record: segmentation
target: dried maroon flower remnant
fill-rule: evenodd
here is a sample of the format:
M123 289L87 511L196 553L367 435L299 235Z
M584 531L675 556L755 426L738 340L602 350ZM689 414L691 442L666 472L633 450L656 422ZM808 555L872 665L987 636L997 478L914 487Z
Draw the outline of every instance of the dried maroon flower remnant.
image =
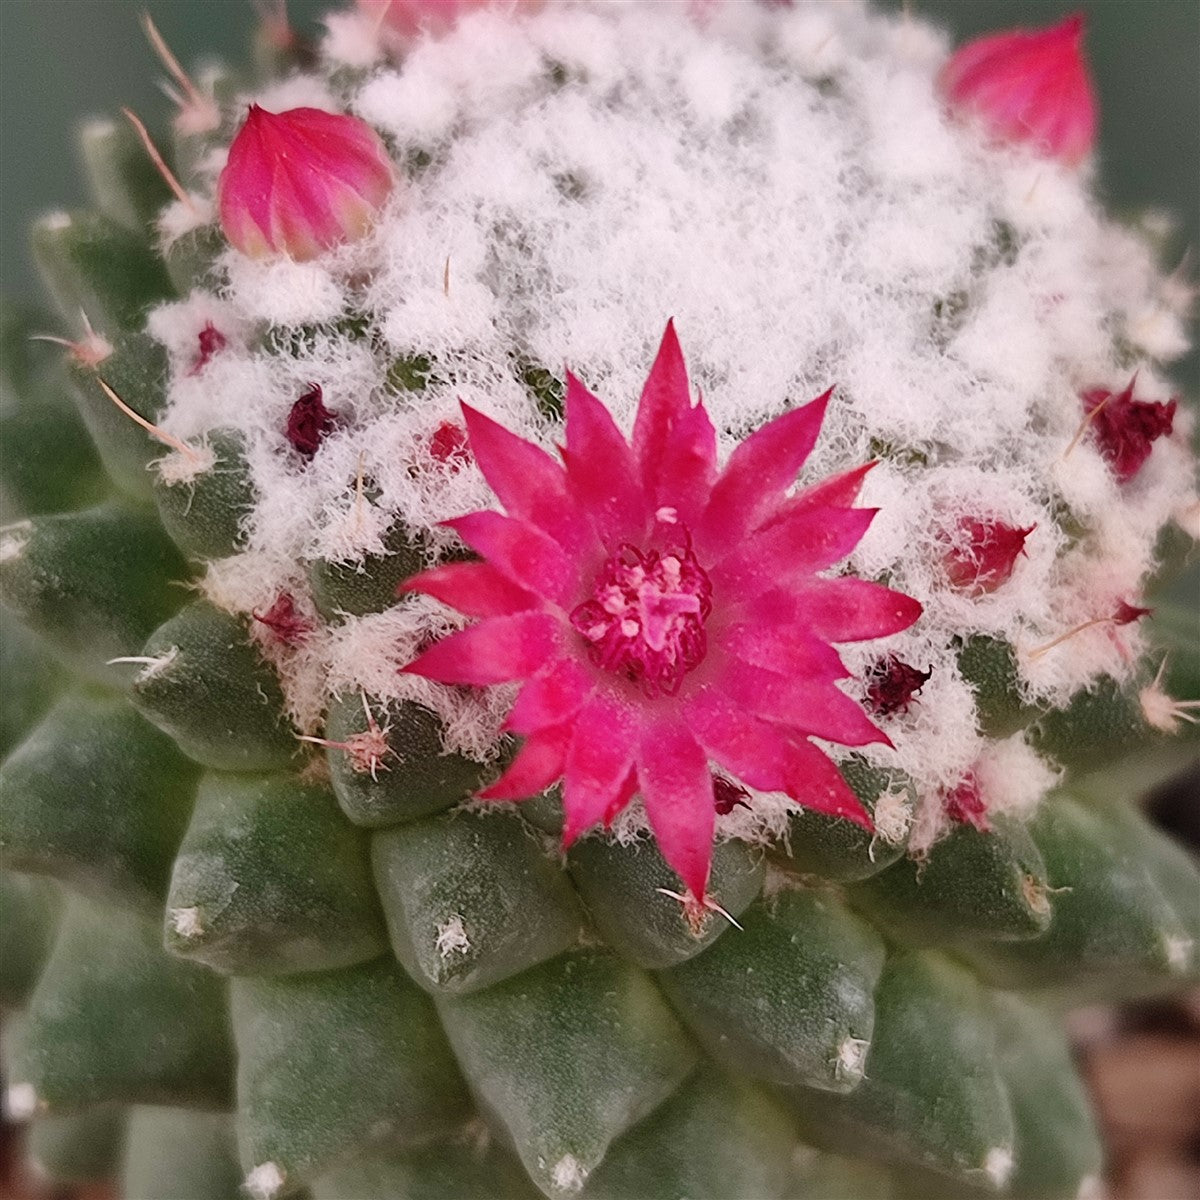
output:
M228 340L225 336L210 320L204 326L198 335L198 353L189 372L193 376L199 374L209 363L213 357L227 346Z
M1078 13L1049 28L1036 30L1018 29L979 38L961 47L944 66L938 83L954 111L979 117L991 135L1001 140L1026 145L1043 155L1076 165L1090 153L1096 141L1097 109L1095 90L1082 49L1084 17Z
M315 624L296 609L294 597L289 592L282 592L265 613L251 612L254 620L264 626L279 643L292 648L297 647L315 630Z
M1115 624L1121 626L1130 624L1152 614L1152 608L1133 605L1121 599L1110 619Z
M505 727L526 739L505 774L481 796L502 801L529 798L563 779L565 845L596 824L610 822L638 791L662 853L689 890L685 906L706 905L717 799L710 760L751 789L782 792L800 804L872 827L869 816L834 764L809 738L860 746L889 739L836 684L849 674L831 643L879 638L909 627L922 611L917 601L870 581L819 574L844 558L864 535L875 510L852 507L867 468L857 468L792 494L792 484L819 435L830 393L763 426L738 445L722 472L717 469L716 432L703 403L693 405L681 348L670 323L641 396L630 445L606 408L578 379L568 373L563 463L464 404L472 452L507 513L479 512L448 522L485 561L447 564L415 576L405 587L443 600L480 622L435 644L402 669L441 682L481 686L520 680L522 685Z
M1037 526L1018 528L997 520L963 517L958 521L955 542L943 557L943 566L949 583L959 591L974 597L995 591L1011 577L1018 556L1024 552L1025 541Z
M876 662L867 672L866 708L876 716L883 718L908 711L922 687L932 677L932 671L924 671L904 662L893 654Z
M228 161L218 180L218 200L221 228L233 246L252 259L280 255L305 262L338 245L364 237L395 184L391 163L380 137L360 118L311 108L298 108L275 114L253 104L230 147Z
M434 431L430 444L430 453L434 460L444 465L453 466L462 466L471 462L471 454L465 429L461 425L448 421L443 421Z
M1172 433L1177 400L1173 398L1165 403L1142 401L1134 398L1136 375L1121 392L1111 392L1102 388L1088 389L1081 396L1088 423L1101 453L1120 482L1125 483L1135 476L1150 455L1154 441Z
M288 441L304 458L313 458L322 442L338 425L338 415L324 407L323 392L319 385L312 385L292 406L288 415L285 432Z
M713 792L715 809L718 815L728 815L736 807L750 808L749 802L749 792L724 776L713 772Z
M985 833L990 830L986 807L982 798L978 782L973 772L968 772L953 789L946 793L944 800L944 812L955 823L968 824Z

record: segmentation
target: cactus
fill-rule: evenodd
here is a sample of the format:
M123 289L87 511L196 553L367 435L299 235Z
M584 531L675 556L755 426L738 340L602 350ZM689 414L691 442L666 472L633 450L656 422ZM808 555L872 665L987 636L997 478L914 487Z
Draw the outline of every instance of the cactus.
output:
M0 712L0 997L7 1114L32 1121L29 1155L56 1180L111 1179L133 1197L738 1199L1003 1195L1043 1200L1087 1195L1103 1172L1103 1152L1063 1027L1071 1006L1170 992L1200 977L1197 866L1092 772L1185 738L1195 705L1195 627L1140 603L1195 524L1189 412L1170 396L1164 367L1185 348L1177 294L1142 232L1104 217L1088 193L1095 111L1075 21L949 51L935 30L850 5L360 2L313 48L268 10L253 67L188 77L148 28L179 90L172 136L141 157L142 126L90 125L82 141L93 208L40 221L33 250L64 321L65 362L41 340L49 318L11 306L4 312L0 561L5 693Z

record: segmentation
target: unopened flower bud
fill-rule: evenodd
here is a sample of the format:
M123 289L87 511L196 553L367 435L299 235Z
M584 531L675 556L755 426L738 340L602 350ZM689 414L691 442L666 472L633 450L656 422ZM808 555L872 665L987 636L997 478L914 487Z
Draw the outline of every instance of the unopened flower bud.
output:
M1028 145L1039 153L1074 165L1091 153L1096 138L1096 94L1081 47L1084 23L1083 14L1074 14L1051 28L1035 30L1019 29L979 38L960 48L945 65L940 78L941 89L955 111L979 117L989 132L1001 140Z
M275 114L252 104L244 123L234 139L218 183L220 222L231 244L251 258L285 255L297 261L309 261L328 249L364 236L395 183L390 160L379 136L359 118L306 107Z

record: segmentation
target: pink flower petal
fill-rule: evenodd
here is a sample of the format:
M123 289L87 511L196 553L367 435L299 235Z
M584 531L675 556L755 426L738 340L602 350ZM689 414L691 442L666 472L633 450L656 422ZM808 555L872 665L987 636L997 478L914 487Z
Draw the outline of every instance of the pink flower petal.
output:
M669 322L642 394L635 423L632 442L645 492L655 510L663 507L674 508L683 522L691 526L700 515L716 474L716 434L703 404L692 405L685 364L673 323Z
M765 627L792 626L808 629L820 638L833 642L863 641L892 635L910 627L922 614L922 605L912 598L876 583L855 578L816 579L795 583L787 589L773 589L757 597L747 605L747 612Z
M757 526L783 498L783 493L795 482L796 476L816 442L831 394L832 388L806 406L788 412L757 430L739 444L714 486L698 533L706 545L716 548L730 548Z
M726 652L751 665L765 669L797 674L809 678L842 679L851 676L838 654L829 644L802 625L778 625L755 620L730 625L720 636L719 644Z
M840 509L816 508L796 510L742 541L733 552L710 571L713 582L734 593L750 596L776 586L781 582L804 577L829 567L847 556L861 540L877 510L865 508Z
M878 460L873 460L821 481L806 488L784 502L779 511L779 518L791 511L819 507L847 508L854 505L860 493L863 481L868 473L878 465Z
M709 876L715 820L715 807L712 778L705 753L688 730L674 720L662 720L644 729L638 746L637 774L649 821L665 859L681 878L690 893L698 899L704 899Z
M495 421L463 403L462 408L473 452L485 478L509 514L539 527L574 554L582 552L590 539L590 530L568 489L567 478L563 468L543 449L517 436Z
M637 724L631 711L606 694L597 692L586 701L575 720L573 737L567 754L563 792L565 815L562 843L564 850L583 832L595 825L613 818L633 761L637 734Z
M678 520L690 528L696 526L701 519L716 475L716 433L708 413L702 404L698 404L680 417L671 430L657 472L659 481L652 495L656 510L674 509Z
M891 746L888 736L873 724L860 705L826 679L819 676L784 675L731 659L720 676L722 689L733 703L765 720L782 724L806 736L818 737L848 746L860 746L879 743Z
M522 679L534 674L561 649L563 626L559 620L546 612L525 612L509 616L492 618L453 634L434 644L400 670L444 683L482 686Z
M480 562L461 562L445 564L422 572L402 582L397 589L397 593L415 592L428 595L471 617L488 617L509 615L538 607L540 602L538 597L518 586L489 564Z
M710 756L745 783L761 791L780 791L804 806L845 818L871 830L871 819L832 761L808 741L790 736L784 730L737 708L709 687L690 702L686 715L690 728Z
M566 447L564 452L570 488L577 501L590 517L601 539L611 553L625 542L640 542L648 526L650 510L637 473L632 450L622 436L607 408L572 374L568 372L566 402Z
M572 731L568 724L536 731L526 738L505 773L491 785L478 793L478 798L486 800L517 800L530 798L546 790L562 776Z
M517 700L505 719L503 726L504 730L527 734L546 727L563 723L575 715L595 688L595 680L581 664L574 659L564 658L556 662L548 669L528 680L522 687Z
M443 522L458 533L469 547L485 557L490 564L520 586L559 603L565 602L576 583L576 570L560 544L539 528L522 520L486 510Z

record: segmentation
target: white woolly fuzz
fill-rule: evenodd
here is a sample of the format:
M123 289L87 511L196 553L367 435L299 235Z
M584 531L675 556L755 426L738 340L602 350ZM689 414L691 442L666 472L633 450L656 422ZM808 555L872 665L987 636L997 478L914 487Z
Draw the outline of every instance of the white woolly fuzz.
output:
M0 563L17 560L21 556L29 540L29 535L32 530L32 522L28 520L22 520L0 528Z
M1029 746L1022 733L1006 739L987 743L973 770L981 794L989 813L1006 813L1021 818L1030 815L1044 797L1058 782L1059 774Z
M464 953L471 948L471 943L466 931L461 914L454 913L437 927L435 943L438 954L443 960L452 958L454 955Z
M266 1162L255 1167L248 1173L243 1183L245 1190L256 1200L274 1200L284 1185L286 1179L285 1174L275 1162Z
M552 1181L555 1188L560 1191L571 1192L577 1192L581 1190L587 1178L588 1172L575 1156L569 1154L564 1156L554 1164L551 1174Z
M1139 398L1167 401L1172 389L1160 366L1184 353L1188 285L1158 270L1154 232L1109 221L1092 197L1088 173L992 146L947 117L935 83L949 48L943 35L910 16L883 16L854 1L789 6L583 3L532 12L487 8L389 58L371 21L350 11L328 17L324 69L295 75L254 97L270 109L306 104L359 114L386 138L398 186L367 237L312 262L252 261L229 249L219 259L214 287L152 312L148 328L169 350L172 374L164 428L198 446L217 427L240 430L259 501L247 518L248 549L208 571L205 594L234 613L262 611L286 590L308 614L308 564L381 554L397 521L423 537L432 563L454 543L438 522L496 502L474 462L434 459L430 442L466 401L550 449L563 433L528 383L540 370L561 383L568 366L605 401L626 433L664 324L674 316L694 384L715 420L722 457L759 424L836 386L825 428L800 484L875 458L862 500L881 511L847 566L918 598L922 621L888 643L845 647L846 662L860 679L885 650L932 674L915 703L886 722L896 751L870 750L871 761L901 767L915 779L920 803L880 811L882 838L914 821L918 843L938 835L942 793L976 768L994 808L1027 813L1054 775L1021 741L988 747L979 732L973 693L957 670L955 638L986 633L1017 646L1021 687L1029 698L1058 707L1105 674L1128 680L1142 647L1137 627L1096 623L1049 652L1041 646L1140 597L1160 528L1177 514L1197 522L1184 412L1133 481L1119 484L1082 423L1081 390L1123 388L1136 368ZM321 626L295 651L272 650L297 725L314 733L332 694L420 699L444 717L446 747L488 760L512 689L467 693L398 674L396 667L460 621L435 603L408 598L384 613ZM951 587L943 562L964 517L1034 528L1011 578L989 594L971 598ZM307 460L283 436L292 404L315 384L338 423ZM719 822L721 836L769 836L787 825L783 800L758 797ZM197 337L210 321L227 343L198 368ZM213 187L224 153L216 148L204 170Z
M3 1110L6 1117L15 1123L29 1120L38 1110L41 1103L37 1095L34 1085L27 1082L18 1082L8 1086L3 1095Z

